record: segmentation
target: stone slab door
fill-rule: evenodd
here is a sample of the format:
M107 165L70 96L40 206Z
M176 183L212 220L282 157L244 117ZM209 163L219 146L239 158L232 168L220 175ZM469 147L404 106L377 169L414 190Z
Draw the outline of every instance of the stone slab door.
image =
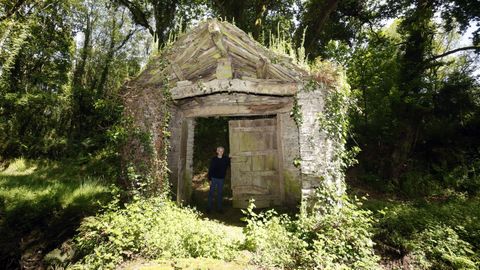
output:
M280 183L278 170L277 123L276 118L266 118L264 119L234 120L229 120L229 135L231 166L231 183L233 195L233 207L238 208L247 208L250 198L255 199L255 205L260 208L268 207L279 204L280 194Z

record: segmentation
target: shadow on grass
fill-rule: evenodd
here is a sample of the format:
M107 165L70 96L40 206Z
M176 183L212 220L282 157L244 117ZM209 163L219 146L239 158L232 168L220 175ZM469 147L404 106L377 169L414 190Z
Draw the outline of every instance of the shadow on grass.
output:
M29 266L24 264L32 264L33 268L40 261L45 253L68 238L72 236L82 217L94 214L101 206L109 201L110 195L107 182L98 176L92 176L87 167L74 164L47 161L37 162L20 159L10 164L8 168L0 172L0 264L6 269L11 269Z

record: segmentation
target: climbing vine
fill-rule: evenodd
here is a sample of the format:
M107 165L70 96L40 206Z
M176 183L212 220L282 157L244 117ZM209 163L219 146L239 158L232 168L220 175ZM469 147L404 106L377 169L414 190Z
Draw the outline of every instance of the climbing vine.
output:
M160 164L159 168L162 174L160 178L163 184L162 187L164 194L170 194L171 190L169 183L169 178L168 176L170 171L168 167L168 163L167 159L170 146L170 138L171 134L169 129L169 125L171 118L171 112L170 107L173 101L170 88L170 82L168 77L164 71L162 74L162 94L164 101L162 108L162 116L163 114L161 129L162 127L162 151L161 156L158 161ZM168 64L166 60L161 60L161 70L164 70Z
M296 94L295 93L293 100L293 105L290 115L293 119L297 126L298 128L303 122L303 116L301 110L301 106L298 102L298 98Z
M149 89L142 90L144 95L148 95L149 104L143 104L133 103L125 118L130 118L138 113L137 118L141 118L144 126L141 128L130 121L123 126L128 137L123 147L123 157L126 161L124 165L124 177L130 192L135 196L148 197L154 195L163 195L168 196L171 190L168 179L169 170L167 160L168 152L170 147L169 140L170 136L169 125L171 117L171 111L170 111L172 100L168 75L165 71L169 64L165 57L161 57L169 48L168 43L158 55L153 56L148 68L160 71L157 73L149 74L146 79L148 80L150 85ZM138 106L145 106L147 112L139 110Z
M185 30L178 25L161 49L153 54L146 68L134 82L138 82L141 86L148 85L147 88L133 86L138 92L131 92L129 97L132 103L125 106L131 110L127 112L128 117L134 117L137 124L125 125L125 129L129 136L123 147L124 171L124 177L131 192L135 195L145 197L160 195L167 197L171 194L168 163L167 159L170 147L170 135L169 124L171 120L171 107L172 103L171 84L168 71L170 64L166 56L171 50L173 44L177 38ZM159 44L154 44L155 49Z
M348 114L354 103L354 99L352 97L349 84L347 82L345 73L341 68L336 68L331 70L327 78L328 82L331 80L335 82L330 84L330 90L326 95L324 101L324 107L322 112L317 114L317 119L320 124L321 130L325 132L327 136L334 144L333 151L334 163L339 164L338 168L335 169L337 174L342 176L343 178L345 169L357 163L355 157L361 149L355 146L350 149L345 148L350 131L350 123Z

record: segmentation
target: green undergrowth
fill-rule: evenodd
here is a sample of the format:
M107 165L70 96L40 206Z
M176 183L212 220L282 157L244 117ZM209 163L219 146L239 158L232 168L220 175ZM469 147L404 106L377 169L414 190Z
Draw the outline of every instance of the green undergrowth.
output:
M378 244L377 249L383 255L385 260L393 260L408 257L411 265L415 269L478 269L480 265L480 197L469 198L461 196L455 196L442 201L429 202L424 200L407 202L375 200L368 201L364 207L373 211L379 220L375 225L375 240Z
M245 247L253 253L253 260L255 264L267 267L273 267L283 269L379 269L378 261L379 257L374 253L372 237L372 228L374 220L370 211L360 209L361 200L359 200L337 195L333 189L331 190L326 187L322 189L317 189L312 198L315 202L311 209L304 209L294 218L287 215L279 215L273 210L258 214L248 209L249 216L245 230Z
M253 211L254 204L245 212L247 225L242 232L241 228L226 225L203 217L195 210L188 207L181 207L164 197L138 198L120 207L115 201L103 212L84 219L75 238L47 256L47 262L51 267L78 269L112 269L127 265L140 269L169 269L168 262L179 267L182 265L188 269L226 269L227 265L233 269L327 269L378 269L378 257L374 254L371 228L373 220L370 212L359 208L358 201L352 201L345 197L339 201L329 200L331 194L319 190L316 195L319 203L295 217L277 213L273 210L265 211ZM135 263L140 260L147 263Z
M185 270L255 270L264 269L249 263L250 253L244 253L234 260L230 262L226 262L222 260L209 258L179 258L167 260L157 260L145 262L145 261L133 261L120 266L119 269L126 270L176 270L180 269Z
M100 209L102 204L106 204L111 198L107 182L92 168L88 166L66 161L37 161L18 159L9 164L5 169L0 172L0 264L14 266L20 261L20 256L45 252L57 245L73 234L82 217L93 214Z
M138 257L151 260L159 259L190 258L203 257L229 261L234 258L242 241L241 231L211 220L201 218L198 212L190 208L180 207L167 199L159 197L154 197L146 199L140 197L120 208L114 204L104 213L84 219L73 242L73 246L76 254L72 255L71 259L62 261L67 265L74 261L73 268L82 269L113 269L121 263Z

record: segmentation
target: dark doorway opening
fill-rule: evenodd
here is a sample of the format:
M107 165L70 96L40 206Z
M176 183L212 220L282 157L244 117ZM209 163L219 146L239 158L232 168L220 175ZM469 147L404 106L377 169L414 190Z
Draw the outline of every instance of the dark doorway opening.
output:
M227 171L223 191L223 213L216 212L214 206L211 212L207 214L208 198L210 187L207 174L211 158L216 155L216 148L222 145L225 149L224 155L229 156L231 148L229 138L233 134L229 134L229 121L234 120L252 120L275 119L274 115L260 115L258 116L230 116L208 117L199 117L195 118L195 122L193 150L192 195L190 203L198 210L203 213L208 217L234 225L241 225L244 223L240 220L243 216L241 209L233 207L233 203L231 173L231 167ZM257 167L265 163L260 160L256 164ZM247 141L247 145L253 143Z
M214 207L211 212L207 214L208 196L210 185L207 175L211 158L216 155L216 148L222 145L225 149L224 155L228 156L230 152L229 141L229 129L228 122L232 117L221 116L223 117L199 117L195 119L194 143L193 150L193 163L192 186L192 192L191 205L204 214L209 217L215 219L234 225L242 225L240 219L242 216L241 210L232 208L232 197L230 169L228 169L225 179L223 191L223 213L216 212Z

